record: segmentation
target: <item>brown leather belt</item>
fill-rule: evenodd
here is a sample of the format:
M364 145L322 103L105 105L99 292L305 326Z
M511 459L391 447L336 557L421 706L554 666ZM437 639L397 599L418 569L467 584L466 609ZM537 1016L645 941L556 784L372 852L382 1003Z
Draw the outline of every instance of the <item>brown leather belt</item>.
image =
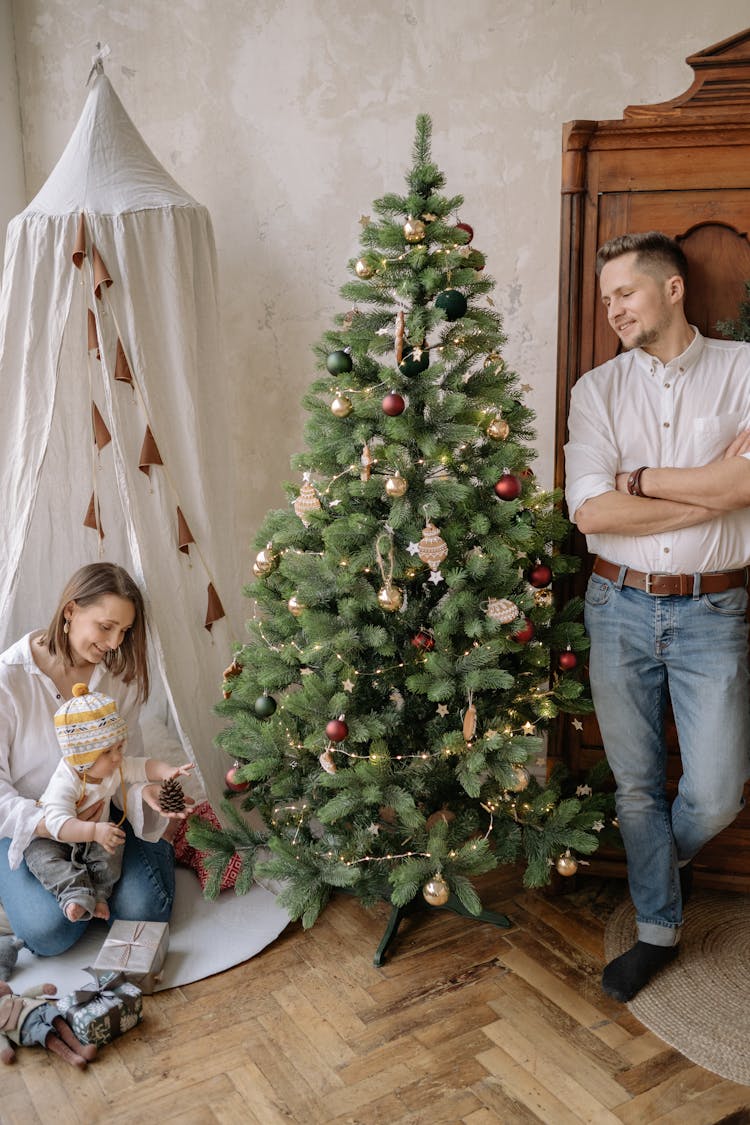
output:
M655 596L693 596L694 574L670 574L657 572L645 573L627 568L622 585L635 588ZM748 586L748 568L740 569L701 573L699 589L701 593L719 593L734 588ZM593 572L611 581L618 582L621 570L620 566L597 557L593 567Z

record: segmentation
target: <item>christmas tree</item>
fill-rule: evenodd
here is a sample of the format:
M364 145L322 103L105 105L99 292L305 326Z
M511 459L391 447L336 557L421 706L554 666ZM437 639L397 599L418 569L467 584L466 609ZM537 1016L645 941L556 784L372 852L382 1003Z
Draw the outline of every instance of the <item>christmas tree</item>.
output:
M584 785L569 794L561 777L542 785L529 771L543 749L543 731L559 713L591 710L581 674L581 654L587 647L578 601L556 608L551 587L555 578L577 569L578 560L558 550L569 530L556 493L540 490L531 469L532 413L501 353L505 338L490 296L494 286L468 224L457 220L462 198L443 195L444 177L431 159L431 119L419 116L406 195L387 194L372 205L377 218L361 216L361 254L348 265L353 278L340 290L349 305L314 349L322 373L305 397L307 450L292 462L302 479L286 486L290 506L269 513L256 540L255 580L244 592L255 604L247 641L226 673L220 711L230 722L218 741L229 756L228 790L244 796L225 801L226 830L193 822L190 843L208 853L209 895L217 893L223 869L237 850L243 860L239 892L259 873L286 881L282 901L292 916L311 926L334 888L348 889L368 905L385 896L398 907L420 894L437 906L452 894L473 914L482 909L471 878L523 855L527 885L548 883L552 867L571 875L581 855L595 851L610 798Z
M737 320L719 321L716 326L717 330L727 339L746 342L750 341L750 281L745 281L745 295L739 306Z

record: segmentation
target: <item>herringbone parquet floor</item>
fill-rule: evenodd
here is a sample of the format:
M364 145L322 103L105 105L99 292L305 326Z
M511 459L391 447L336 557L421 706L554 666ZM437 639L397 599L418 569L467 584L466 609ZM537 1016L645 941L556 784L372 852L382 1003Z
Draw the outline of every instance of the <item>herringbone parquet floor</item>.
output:
M106 1048L84 1075L38 1049L21 1050L15 1067L0 1068L0 1122L4 1125L132 1125L216 1125L442 1125L580 1125L711 1125L750 1122L750 1087L737 1086L695 1066L644 1029L625 1008L604 998L599 989L604 917L624 893L624 885L585 877L572 894L553 897L525 890L513 870L486 876L481 886L484 905L511 915L513 929L499 929L442 911L429 911L404 921L390 959L379 969L371 962L389 914L385 905L366 913L354 899L337 897L309 933L294 925L257 958L211 979L144 998L144 1023Z

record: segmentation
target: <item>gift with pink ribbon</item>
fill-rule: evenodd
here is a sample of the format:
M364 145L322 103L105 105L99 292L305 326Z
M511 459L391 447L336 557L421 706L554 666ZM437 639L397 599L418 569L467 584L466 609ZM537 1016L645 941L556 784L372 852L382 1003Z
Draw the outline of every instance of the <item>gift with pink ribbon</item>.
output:
M93 966L96 972L121 972L126 980L136 985L144 993L149 994L154 991L161 978L161 970L166 957L169 939L169 928L166 923L137 921L119 921L113 923Z

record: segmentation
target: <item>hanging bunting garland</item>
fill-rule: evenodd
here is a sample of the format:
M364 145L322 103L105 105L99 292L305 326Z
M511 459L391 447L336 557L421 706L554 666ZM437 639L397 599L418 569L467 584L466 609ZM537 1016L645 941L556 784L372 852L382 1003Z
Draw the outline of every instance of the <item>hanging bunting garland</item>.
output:
M85 257L86 245L85 222L83 212L79 216L72 260L73 264L77 269L81 270Z
M161 466L163 463L156 444L149 426L147 425L140 454L138 467L146 476L150 478L150 472L152 465Z
M185 518L179 506L178 505L177 509L178 541L178 550L189 556L189 548L190 544L195 542L194 538Z
M97 531L101 541L104 537L104 532L101 525L99 506L95 493L92 493L91 497L83 523L83 526Z
M101 452L111 440L111 435L95 402L92 401L92 417L94 442L99 452Z
M99 346L95 315L92 309L88 307L87 312L87 349L90 354L94 350L99 361L101 357Z
M121 381L133 385L133 380L130 368L123 348L121 342L118 337L116 353L114 376L115 381Z
M225 616L225 611L213 585L210 581L207 590L207 607L204 627L210 632L213 624Z
M92 263L94 278L94 292L97 299L101 299L103 286L110 287L113 283L108 270L95 245L92 245Z

